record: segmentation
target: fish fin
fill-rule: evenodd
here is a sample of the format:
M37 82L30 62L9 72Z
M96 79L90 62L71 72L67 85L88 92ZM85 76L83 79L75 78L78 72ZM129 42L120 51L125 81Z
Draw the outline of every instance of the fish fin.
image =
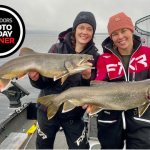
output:
M8 79L0 78L0 88L1 92L2 92L7 89L7 88L9 85L11 81L11 79Z
M21 49L19 55L19 56L23 56L31 54L35 54L36 52L29 48L25 47Z
M66 74L56 74L54 77L54 81L55 81L66 76L68 77L68 73L64 73Z
M90 116L94 115L103 110L103 108L92 105L92 107L91 107L89 115L92 115Z
M109 82L103 81L99 81L93 80L90 82L90 86L95 87L101 86L105 84L109 84Z
M51 119L57 112L60 106L60 104L56 103L55 98L56 98L58 94L54 94L56 95L49 95L42 97L40 97L37 101L44 105L48 107L47 111L47 115L48 119Z
M66 79L67 79L68 75L67 75L61 78L61 86L63 84Z
M71 100L67 100L69 101L64 102L62 113L68 112L69 111L75 108L76 106Z
M149 107L150 103L145 103L145 104L139 107L138 106L139 117L140 117L144 114L148 107Z
M24 74L20 76L17 78L17 82L18 81L26 76L28 74Z

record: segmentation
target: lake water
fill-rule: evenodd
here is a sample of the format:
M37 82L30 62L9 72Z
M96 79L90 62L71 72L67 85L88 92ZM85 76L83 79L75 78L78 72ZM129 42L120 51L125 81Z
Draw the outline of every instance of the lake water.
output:
M36 51L37 52L47 53L51 46L52 45L57 42L57 35L33 35L27 34L24 41L23 45L20 47L27 47L32 49ZM34 88L31 86L27 75L26 77L17 82L20 85L27 90L30 94L28 96L24 96L23 98L21 98L22 105L23 103L32 102L36 102L38 94L39 94L39 90ZM9 106L9 101L7 97L1 93L0 94L0 122L4 120L7 116L15 110L13 109L8 108ZM103 51L101 45L102 41L109 35L95 35L94 40L95 44L98 49L100 54L102 54ZM14 58L18 57L19 53L19 51L14 54L13 55L6 58L0 58L0 66L9 60L13 59ZM10 86L12 86L11 84Z

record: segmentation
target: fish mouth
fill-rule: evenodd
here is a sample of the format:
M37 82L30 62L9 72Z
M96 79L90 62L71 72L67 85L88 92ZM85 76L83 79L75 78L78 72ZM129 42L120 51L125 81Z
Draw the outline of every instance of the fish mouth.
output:
M76 67L89 67L87 68L92 67L93 64L87 61L90 60L94 57L89 57L85 59L83 59L78 63Z
M84 60L80 62L77 66L78 67L92 67L92 63L91 63L86 60L85 62Z
M71 75L77 73L78 73L91 67L92 67L93 64L87 61L93 58L93 56L91 56L80 60L76 65L75 67L69 70L69 74Z
M148 89L147 94L147 99L149 103L150 101L150 94Z

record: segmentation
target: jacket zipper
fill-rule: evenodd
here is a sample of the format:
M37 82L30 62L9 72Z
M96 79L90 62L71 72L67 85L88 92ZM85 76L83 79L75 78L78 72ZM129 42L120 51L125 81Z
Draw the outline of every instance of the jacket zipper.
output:
M132 57L135 53L135 51L136 53L139 48L140 46L141 48L141 42L138 48L137 48L130 58L129 62L129 66L130 66L131 61L130 61ZM133 81L135 81L135 72L133 72L132 82ZM128 66L128 82L129 80L129 68Z
M124 73L125 73L125 81L129 81L129 71L130 61L132 57L139 48L141 45L141 43L138 48L136 50L132 55L130 58L129 62L128 71L128 80L126 74L125 69L121 60L114 52L105 46L104 47L113 53L120 61L122 65ZM134 74L135 77L135 72L133 72Z

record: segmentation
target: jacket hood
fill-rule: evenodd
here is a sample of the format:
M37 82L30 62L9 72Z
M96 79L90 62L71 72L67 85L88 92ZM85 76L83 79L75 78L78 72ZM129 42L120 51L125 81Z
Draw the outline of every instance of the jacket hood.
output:
M72 32L72 28L71 28L67 29L68 30L61 32L58 36L58 40L59 38L60 42L64 39L67 34L67 33Z
M109 37L107 37L102 43L103 52L106 53L112 53L112 52L117 55L119 54L117 53L116 50L113 49L113 42L111 38ZM132 55L138 48L139 50L139 48L141 45L141 41L140 37L134 34L133 35L133 46Z

